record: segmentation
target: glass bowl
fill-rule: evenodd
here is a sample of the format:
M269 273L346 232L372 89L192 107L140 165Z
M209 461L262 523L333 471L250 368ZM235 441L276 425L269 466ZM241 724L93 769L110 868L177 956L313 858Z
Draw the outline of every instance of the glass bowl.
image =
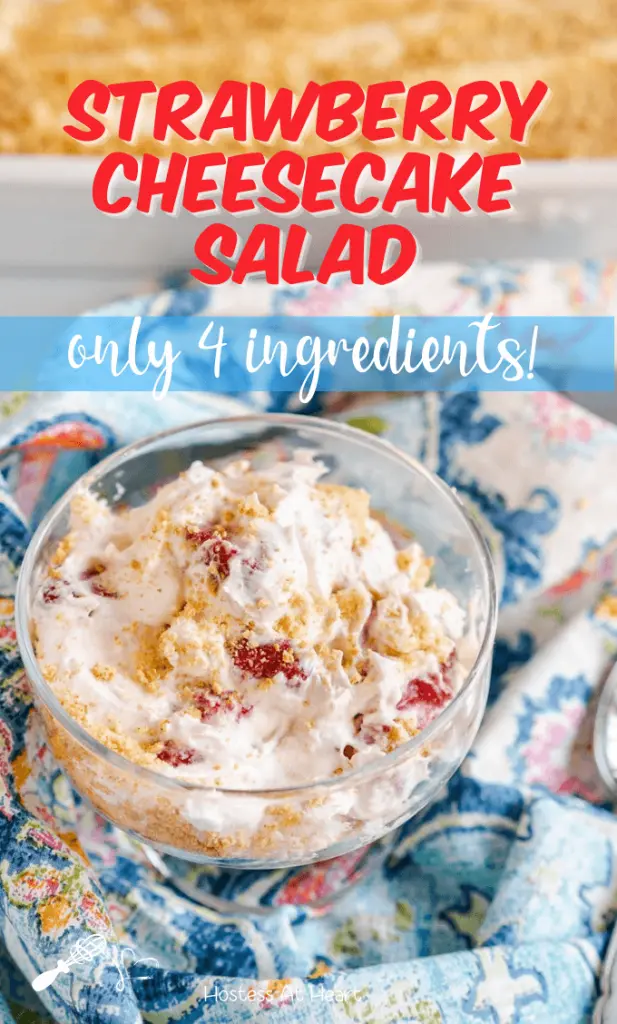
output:
M16 609L18 643L52 751L78 790L103 816L147 845L160 871L211 904L254 888L255 873L279 869L278 887L256 886L275 903L284 889L291 903L300 901L298 890L311 894L311 884L291 886L308 876L297 867L337 859L325 869L319 864L319 898L358 875L359 865L368 863L366 849L423 809L436 796L464 759L476 735L486 704L496 617L495 579L487 545L456 494L429 471L381 439L338 423L294 415L261 414L204 422L163 432L127 447L98 464L61 498L39 526L26 553L18 583ZM77 490L87 487L112 505L142 505L158 487L199 459L218 466L243 456L258 465L289 459L299 448L311 450L328 468L327 482L366 488L371 495L371 508L406 538L411 534L435 560L433 581L454 593L466 612L465 656L469 671L456 696L420 734L394 750L359 768L290 788L255 790L209 787L177 779L134 763L96 740L68 713L43 677L34 651L31 620L32 599L55 548L68 531L70 503ZM248 872L229 888L229 869Z

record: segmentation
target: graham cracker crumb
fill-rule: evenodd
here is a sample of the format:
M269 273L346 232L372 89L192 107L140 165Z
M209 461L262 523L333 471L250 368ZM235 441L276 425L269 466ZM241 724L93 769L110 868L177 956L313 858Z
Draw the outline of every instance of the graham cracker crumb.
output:
M158 681L172 669L172 665L161 650L161 642L166 630L147 626L141 626L141 635L135 659L134 679L148 692L155 693L159 690Z
M95 513L98 509L98 500L90 493L85 491L76 495L71 502L71 514L82 520L86 525L93 521Z
M390 753L398 747L405 738L403 732L398 726L394 725L390 729L388 733L388 741L386 747L386 752Z
M56 568L63 564L69 554L74 548L76 540L75 534L71 532L62 539L57 546L50 560L50 566Z
M412 725L408 720L398 718L394 720L397 726L406 731L408 738L412 738L419 734L420 730Z
M335 592L334 597L335 601L343 618L346 620L352 630L357 631L363 626L366 613L366 608L367 602L364 595L360 592L351 588L346 588Z
M412 580L413 584L417 589L421 589L427 585L430 579L432 569L435 561L432 557L424 556L418 557L418 552L408 548L398 552L396 558L397 566L401 572L408 572L412 569L415 569Z
M278 619L275 624L275 629L279 632L289 637L293 636L294 624L293 619L287 614Z
M359 539L365 536L367 523L370 512L370 497L366 491L335 484L317 484L316 489L328 509L340 511L342 509L350 521L353 529L354 536Z
M279 821L281 825L289 826L301 824L302 816L300 812L293 809L289 804L283 805L269 805L266 812Z
M237 517L242 518L272 519L272 512L261 502L258 494L254 494L240 499L236 504L235 513Z
M91 672L94 677L102 681L109 681L113 679L115 675L115 668L97 663L91 667Z

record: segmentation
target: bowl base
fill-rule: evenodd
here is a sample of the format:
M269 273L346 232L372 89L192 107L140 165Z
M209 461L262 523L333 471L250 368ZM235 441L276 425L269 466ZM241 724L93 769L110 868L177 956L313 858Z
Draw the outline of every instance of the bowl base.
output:
M334 903L381 866L396 841L397 830L372 844L332 859L292 868L261 870L246 868L229 869L213 864L196 864L142 844L142 848L148 860L167 883L195 902L219 913L230 915L269 915L286 907L297 908L316 916L327 913Z

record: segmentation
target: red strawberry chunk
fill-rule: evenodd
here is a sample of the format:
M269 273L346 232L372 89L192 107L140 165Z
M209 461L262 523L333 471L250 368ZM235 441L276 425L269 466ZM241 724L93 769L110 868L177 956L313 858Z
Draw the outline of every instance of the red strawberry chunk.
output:
M110 599L118 599L119 595L116 591L112 590L98 579L106 570L106 566L98 563L80 573L79 577L81 581L91 581L91 591L98 596Z
M190 530L185 531L186 539L193 545L203 548L202 556L205 564L215 566L220 578L228 578L230 571L230 562L232 557L237 554L237 550L231 543L220 536L217 532L210 529Z
M118 599L120 595L116 592L109 589L103 584L99 582L93 583L91 588L93 593L99 596L110 599Z
M443 666L441 674L431 673L427 679L416 678L409 681L406 686L403 696L397 705L397 710L404 711L418 705L425 705L437 709L441 708L453 697L450 675L452 659L449 659L447 663Z
M42 593L42 599L44 603L53 603L59 600L60 596L59 590L57 585L52 583L45 587Z
M278 643L268 643L254 646L250 646L246 640L241 640L236 647L233 656L234 664L240 669L257 679L272 678L281 672L289 682L294 682L297 686L306 676L296 659L289 642L285 640Z
M249 569L250 573L263 569L263 565L256 559L244 558L241 563Z
M197 751L191 748L185 748L181 747L171 740L166 740L162 749L157 755L158 759L175 767L193 764L197 759Z
M215 534L213 530L209 528L194 530L187 528L185 531L185 536L187 541L197 547L202 545L213 538Z
M207 565L214 565L218 571L220 578L228 578L230 571L230 562L232 557L237 553L237 549L225 540L214 540L205 548L204 555L204 560Z
M85 570L81 572L79 578L83 581L88 581L102 574L105 570L105 566L97 562L96 564Z
M361 736L366 745L373 745L380 741L381 739L391 731L391 726L384 724L370 724L363 729Z
M228 713L235 713L238 721L250 713L253 709L252 705L244 704L238 694L234 691L225 691L220 694L196 694L195 703L201 714L201 721L205 723L212 720L219 712Z

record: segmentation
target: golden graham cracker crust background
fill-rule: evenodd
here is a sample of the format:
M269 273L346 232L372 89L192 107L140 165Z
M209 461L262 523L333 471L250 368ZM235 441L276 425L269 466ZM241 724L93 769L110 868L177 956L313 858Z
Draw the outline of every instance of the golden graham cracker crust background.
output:
M484 146L492 152L520 150L525 156L538 159L611 156L617 152L614 118L617 92L617 0L550 0L430 0L315 0L310 4L270 2L266 0L228 0L221 4L177 0L0 0L0 153L100 153L121 149L162 153L172 149L193 153L196 145L173 138L167 145L155 144L145 136L135 145L121 144L113 135L89 147L73 141L61 128L69 120L65 105L72 89L82 80L95 77L107 83L149 78L159 85L182 79L194 80L206 94L213 94L224 79L259 81L273 91L285 85L299 94L309 81L355 80L362 84L399 79L408 84L429 79L443 80L452 90L470 80L513 80L520 90L528 90L538 77L548 84L553 94L534 120L525 146L518 147L507 138L507 117L491 123L500 140ZM243 146L220 136L213 147L229 154L259 148L271 153L276 147ZM298 148L305 153L324 152L324 143L308 135ZM348 154L371 147L361 137L340 148ZM380 145L380 151L397 153L397 146ZM484 145L473 138L472 149Z

